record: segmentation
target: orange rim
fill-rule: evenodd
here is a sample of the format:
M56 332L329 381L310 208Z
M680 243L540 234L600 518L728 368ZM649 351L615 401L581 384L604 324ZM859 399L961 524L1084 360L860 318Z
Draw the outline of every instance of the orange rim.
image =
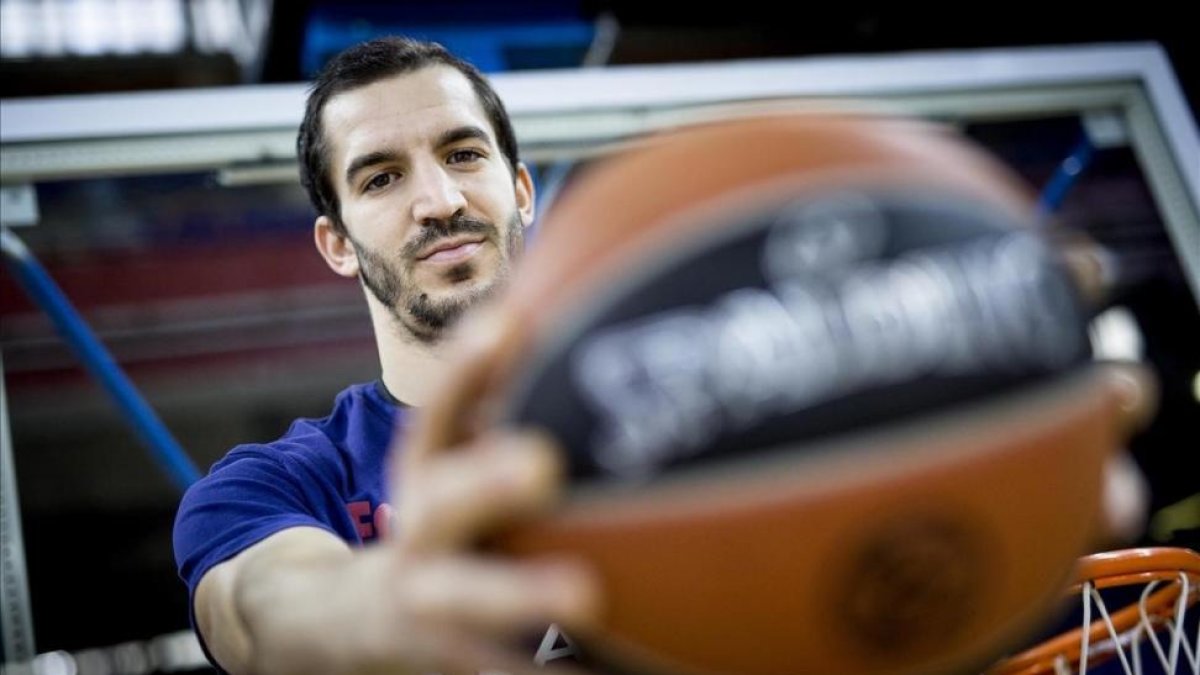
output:
M1074 583L1069 590L1069 594L1079 594L1088 582L1100 589L1154 582L1176 582L1183 573L1189 578L1190 591L1185 601L1188 608L1200 599L1200 554L1188 549L1159 547L1129 549L1095 554L1081 558L1077 564ZM998 664L988 671L989 675L1028 675L1054 672L1055 663L1063 659L1073 665L1080 662L1083 632L1082 626L1052 638ZM1179 583L1172 583L1154 592L1147 598L1144 607L1152 625L1157 629L1169 615L1179 596L1181 587ZM1120 635L1134 628L1141 620L1141 603L1135 602L1110 615L1114 630ZM1102 619L1090 623L1088 641L1094 644L1108 637L1108 627ZM1096 655L1090 662L1100 664L1114 653Z

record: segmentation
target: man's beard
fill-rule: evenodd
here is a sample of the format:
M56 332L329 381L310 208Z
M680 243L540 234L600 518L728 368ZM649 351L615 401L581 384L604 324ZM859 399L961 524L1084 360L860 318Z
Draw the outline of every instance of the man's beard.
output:
M443 238L464 234L478 234L499 245L500 236L494 224L461 216L433 225L426 225L415 239L404 246L397 260L389 261L380 252L370 249L351 238L359 260L360 279L380 303L388 309L397 325L422 342L431 343L438 341L466 310L480 303L502 287L511 271L511 263L520 253L523 243L523 227L519 213L514 212L510 219L508 232L500 252L501 257L493 279L486 285L444 300L433 300L413 282L416 254ZM453 283L469 279L477 270L475 261L468 260L447 270L444 275Z

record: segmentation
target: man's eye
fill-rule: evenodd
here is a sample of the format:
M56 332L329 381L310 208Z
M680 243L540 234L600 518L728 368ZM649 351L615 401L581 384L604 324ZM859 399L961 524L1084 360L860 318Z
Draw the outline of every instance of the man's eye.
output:
M369 180L365 187L366 191L378 190L387 186L394 180L395 176L393 173L388 172L376 175Z
M459 149L450 154L448 161L453 164L468 162L474 161L483 157L481 153L472 149Z

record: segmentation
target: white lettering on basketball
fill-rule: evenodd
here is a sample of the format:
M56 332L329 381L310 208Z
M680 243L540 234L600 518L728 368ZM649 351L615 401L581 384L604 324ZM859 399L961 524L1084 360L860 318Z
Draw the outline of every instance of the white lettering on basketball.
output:
M714 435L749 427L771 416L791 413L842 395L929 375L942 376L1059 366L1078 352L1080 336L1070 323L1072 300L1063 280L1053 270L1046 246L1027 233L1017 233L917 252L886 261L854 261L835 273L814 276L764 255L770 287L737 289L704 306L676 310L600 331L582 344L572 368L576 384L599 415L600 424L592 443L594 461L606 471L629 478L646 478L665 463L700 451ZM827 241L847 258L877 246L877 227L868 228L869 246L848 240L855 230L838 221ZM808 258L820 258L809 240L803 250Z

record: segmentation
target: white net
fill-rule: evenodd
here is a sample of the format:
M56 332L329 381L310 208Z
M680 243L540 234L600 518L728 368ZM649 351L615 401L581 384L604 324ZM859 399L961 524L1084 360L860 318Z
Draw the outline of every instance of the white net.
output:
M1135 622L1132 628L1123 632L1118 629L1099 589L1093 581L1085 583L1081 592L1085 627L1092 624L1090 618L1094 607L1105 633L1104 639L1093 642L1091 629L1082 631L1078 672L1088 672L1089 662L1099 665L1114 658L1118 660L1124 673L1139 675L1158 672L1174 674L1184 672L1200 675L1200 627L1190 639L1188 634L1187 610L1196 599L1198 587L1186 572L1180 571L1174 581L1153 580L1146 584L1139 597ZM1056 673L1073 673L1068 663L1060 656L1055 665ZM1155 602L1156 592L1172 602ZM1155 658L1148 663L1145 659L1147 654Z

